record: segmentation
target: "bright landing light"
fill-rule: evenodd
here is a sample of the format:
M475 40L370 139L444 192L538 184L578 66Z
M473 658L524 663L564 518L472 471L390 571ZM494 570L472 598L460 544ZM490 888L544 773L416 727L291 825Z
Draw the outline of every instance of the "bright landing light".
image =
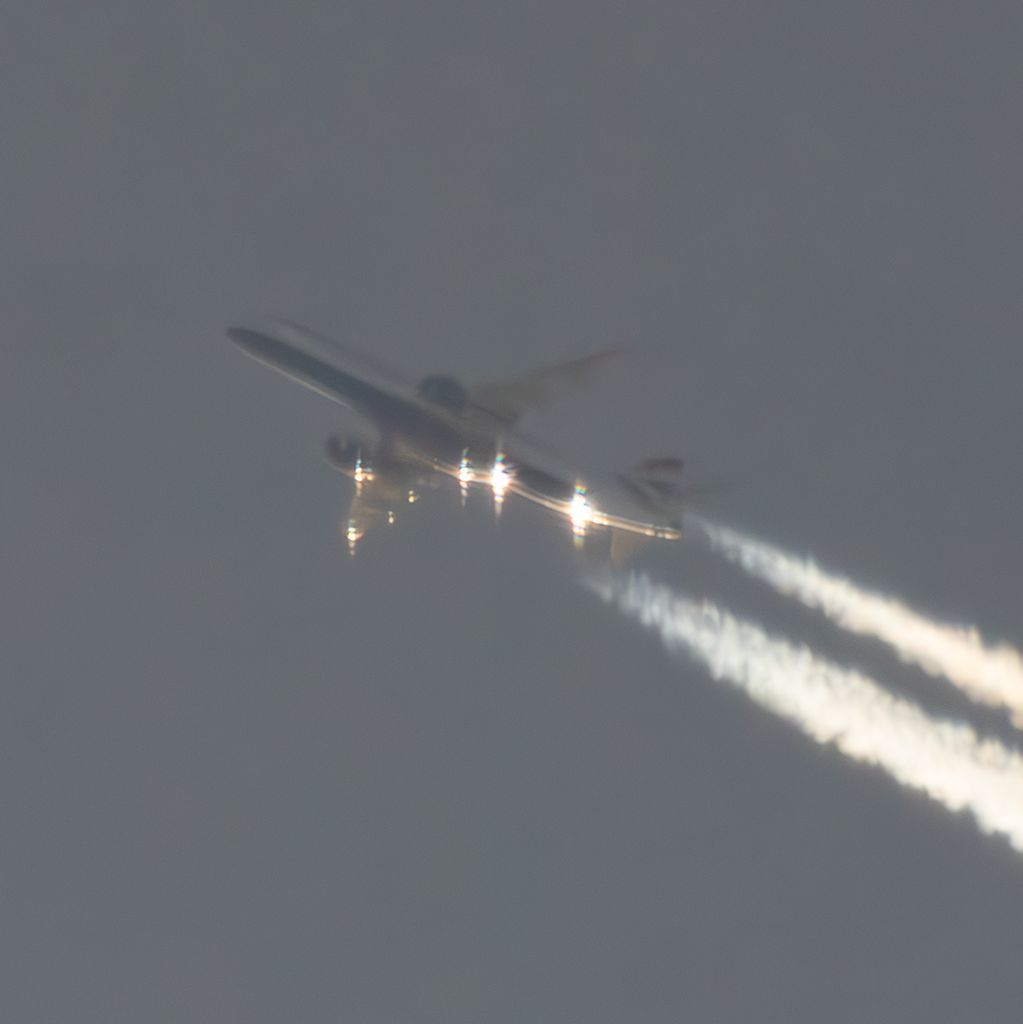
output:
M360 485L366 482L373 480L373 473L372 469L364 465L361 455L357 457L354 468L353 477L356 484Z
M571 501L568 512L574 536L580 539L584 537L593 515L593 510L587 497L586 488L582 485L576 485L575 492Z
M497 454L491 473L490 480L496 509L500 510L507 490L511 482L511 475L502 453Z
M465 505L470 484L474 481L474 473L468 457L468 450L463 452L458 468L457 477L459 484L461 500L463 507Z
M346 541L349 554L354 556L358 542L363 537L363 531L359 529L358 525L354 519L349 519L346 525L345 532Z

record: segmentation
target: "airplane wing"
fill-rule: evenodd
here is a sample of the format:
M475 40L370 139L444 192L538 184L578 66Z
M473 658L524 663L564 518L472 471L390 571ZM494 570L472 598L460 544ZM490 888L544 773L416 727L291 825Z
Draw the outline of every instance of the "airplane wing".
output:
M478 385L471 390L471 399L474 404L507 423L512 424L528 411L545 405L555 398L586 380L596 368L618 353L617 349L609 349L561 364L539 369L510 380L485 383Z
M313 331L294 322L285 320L277 322L276 331L278 336L307 351L321 356L328 363L349 372L357 374L380 389L406 397L414 397L415 387L402 373L376 357Z
M324 396L364 411L383 411L391 401L415 401L415 390L398 374L374 359L291 323L283 322L263 330L233 327L227 330L228 336L250 356Z

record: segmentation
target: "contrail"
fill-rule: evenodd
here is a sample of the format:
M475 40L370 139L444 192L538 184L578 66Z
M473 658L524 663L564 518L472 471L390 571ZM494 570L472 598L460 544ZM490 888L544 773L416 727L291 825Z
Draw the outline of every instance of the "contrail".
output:
M608 576L589 578L586 583L604 599L659 634L668 650L688 652L706 664L713 678L731 683L760 705L792 723L819 744L830 744L850 759L879 767L904 786L920 791L953 812L969 810L984 833L1005 835L1016 850L1023 852L1023 755L995 740L979 737L969 725L933 718L916 705L891 694L867 676L824 660L805 647L792 644L707 602L697 603L641 576Z
M733 530L691 517L709 540L711 547L755 577L762 579L784 595L793 597L808 607L822 612L839 626L853 633L871 636L888 644L904 662L915 664L933 676L946 678L974 701L1008 710L1016 727L1023 728L1023 655L1010 645L987 646L975 627L951 625L931 620L893 598L861 588L848 579L826 572L810 559L800 559L773 546Z

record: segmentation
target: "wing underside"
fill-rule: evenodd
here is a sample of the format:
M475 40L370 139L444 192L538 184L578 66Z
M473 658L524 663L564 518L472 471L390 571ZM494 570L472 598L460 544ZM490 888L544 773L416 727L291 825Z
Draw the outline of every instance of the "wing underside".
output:
M294 325L284 324L265 330L230 328L226 333L248 355L321 395L371 415L383 413L396 404L414 401L414 392L407 383L375 361Z

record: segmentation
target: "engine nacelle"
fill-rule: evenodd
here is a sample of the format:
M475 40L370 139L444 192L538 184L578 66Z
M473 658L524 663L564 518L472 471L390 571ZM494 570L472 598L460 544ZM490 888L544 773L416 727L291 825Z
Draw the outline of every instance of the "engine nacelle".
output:
M358 483L362 483L371 476L372 472L371 466L366 456L364 443L358 440L346 438L339 435L331 435L326 442L326 456L331 465L353 479Z
M443 375L431 375L422 379L417 386L417 393L421 398L454 414L459 415L463 413L469 401L468 391L458 380L452 377Z

